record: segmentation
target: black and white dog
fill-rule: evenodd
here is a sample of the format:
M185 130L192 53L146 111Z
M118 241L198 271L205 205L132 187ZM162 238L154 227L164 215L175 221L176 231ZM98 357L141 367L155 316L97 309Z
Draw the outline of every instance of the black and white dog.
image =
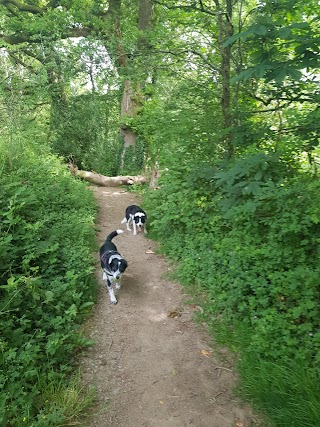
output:
M113 281L120 279L121 275L126 269L128 265L127 261L121 256L117 250L117 248L112 241L113 238L119 234L123 233L123 230L116 230L109 234L103 244L100 248L100 256L101 266L103 270L103 280L107 281L107 286L111 303L116 305L117 301L114 293L113 286ZM120 283L117 281L115 285L116 289L120 289Z
M147 216L143 209L136 205L131 205L126 208L125 214L125 218L121 221L122 224L126 223L128 232L129 231L131 231L129 224L131 220L132 221L133 227L133 235L135 235L143 230L144 230L144 233L147 233L146 226L146 222Z

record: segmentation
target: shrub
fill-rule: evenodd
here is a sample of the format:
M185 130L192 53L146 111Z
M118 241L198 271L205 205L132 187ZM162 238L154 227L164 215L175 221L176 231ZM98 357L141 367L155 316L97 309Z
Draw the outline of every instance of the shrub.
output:
M160 240L163 251L170 257L178 261L178 267L175 274L180 281L202 295L206 320L216 336L219 329L224 331L224 340L240 353L242 372L252 369L252 377L261 370L267 376L263 381L271 385L263 390L264 397L257 406L261 409L271 412L271 418L278 421L277 425L308 426L319 424L320 420L314 409L302 424L299 412L306 413L315 406L315 400L305 400L302 411L300 403L301 395L298 389L294 395L289 380L296 381L298 370L307 372L313 385L312 390L318 390L320 351L320 292L319 285L320 225L320 180L297 172L292 177L285 165L265 155L235 161L233 168L225 170L219 165L214 167L206 165L192 168L178 168L163 176L159 191L146 195L145 206L149 213L151 235ZM270 405L264 403L276 388L277 380L283 389L282 399L289 395L286 425L273 413ZM254 386L244 379L244 373L242 380L247 395L253 400ZM268 379L268 364L279 368L270 369L270 375L286 372L286 381L280 378ZM236 345L230 338L237 334Z
M57 159L47 153L35 153L29 146L14 157L11 168L2 167L0 194L0 267L1 283L0 326L2 333L0 343L0 382L1 386L0 425L7 423L13 426L29 425L37 426L36 418L39 411L36 404L48 383L57 380L66 382L71 369L74 352L89 343L81 334L79 327L94 301L95 287L93 276L93 262L95 203L92 194L82 182L74 179Z

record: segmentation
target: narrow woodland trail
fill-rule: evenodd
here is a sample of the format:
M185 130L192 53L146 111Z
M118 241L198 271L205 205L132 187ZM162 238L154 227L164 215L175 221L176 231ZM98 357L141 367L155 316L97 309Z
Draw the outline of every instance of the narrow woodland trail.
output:
M95 345L86 351L81 361L84 383L95 386L99 398L87 422L88 427L247 427L255 425L251 410L231 396L235 378L231 367L214 353L210 345L210 339L203 326L196 325L192 319L194 306L184 304L188 298L180 285L165 279L170 266L162 257L154 253L156 244L141 234L135 236L127 231L112 240L129 265L121 280L123 286L117 294L118 304L114 306L110 304L107 290L102 280L102 274L97 255L97 275L100 285L99 297L94 314L87 325L87 334L95 341ZM139 197L121 189L92 187L100 208L98 242L102 243L108 233L119 228L126 229L120 223L124 216L125 208L130 204L139 204Z

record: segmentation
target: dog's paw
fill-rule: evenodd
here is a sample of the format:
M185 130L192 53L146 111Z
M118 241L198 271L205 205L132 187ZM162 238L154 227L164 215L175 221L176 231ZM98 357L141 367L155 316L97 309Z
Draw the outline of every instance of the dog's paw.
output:
M114 305L117 304L117 300L116 299L113 299L109 302L112 302L110 303Z

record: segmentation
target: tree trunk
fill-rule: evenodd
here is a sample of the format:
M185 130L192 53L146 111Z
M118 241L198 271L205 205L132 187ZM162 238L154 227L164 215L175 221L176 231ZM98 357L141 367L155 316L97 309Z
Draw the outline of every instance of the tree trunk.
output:
M231 124L232 126L231 111L230 77L231 47L231 45L224 47L223 44L226 39L232 36L233 32L232 17L232 0L226 0L226 11L224 12L221 8L219 0L214 0L217 7L218 15L218 41L221 58L221 77L222 91L221 98L222 120L222 128L225 132L224 137L224 144L226 149L227 157L232 157L234 153L234 147L232 141Z
M110 187L115 187L123 185L143 184L148 182L149 180L147 177L139 175L140 176L121 176L109 177L92 172L88 171L78 170L74 170L74 174L79 177L96 185Z
M134 89L132 80L125 80L123 88L123 92L121 104L121 109L120 116L122 121L125 121L125 118L133 118L136 116L137 112L140 107L140 103L137 102L138 97L137 94L137 90ZM136 145L137 135L129 125L122 123L120 127L120 134L122 137L124 142L123 149L121 154L120 171L124 168L125 157L126 151L130 146L135 150Z
M48 136L48 142L58 154L62 155L63 151L60 146L60 140L57 134L61 129L61 123L64 123L66 119L67 103L67 94L66 94L64 78L59 66L59 56L52 50L48 55L47 59L43 63L46 69L49 89L48 90L51 99L50 106L50 120ZM52 138L52 134L55 134L53 140Z
M120 134L124 141L123 150L121 154L120 170L124 169L126 152L129 147L136 148L137 135L135 130L130 126L130 119L136 117L138 111L141 107L142 93L141 87L143 87L144 82L126 78L123 83L123 91L121 103L120 116L121 119ZM120 28L121 6L121 0L111 0L109 6L109 13L114 23L114 28L117 47L118 66L119 76L128 76L128 58L122 46L122 37ZM153 7L151 0L139 0L138 29L142 34L139 39L137 45L140 55L137 57L139 58L142 52L145 51L148 45L147 40L143 33L148 30L151 22Z

